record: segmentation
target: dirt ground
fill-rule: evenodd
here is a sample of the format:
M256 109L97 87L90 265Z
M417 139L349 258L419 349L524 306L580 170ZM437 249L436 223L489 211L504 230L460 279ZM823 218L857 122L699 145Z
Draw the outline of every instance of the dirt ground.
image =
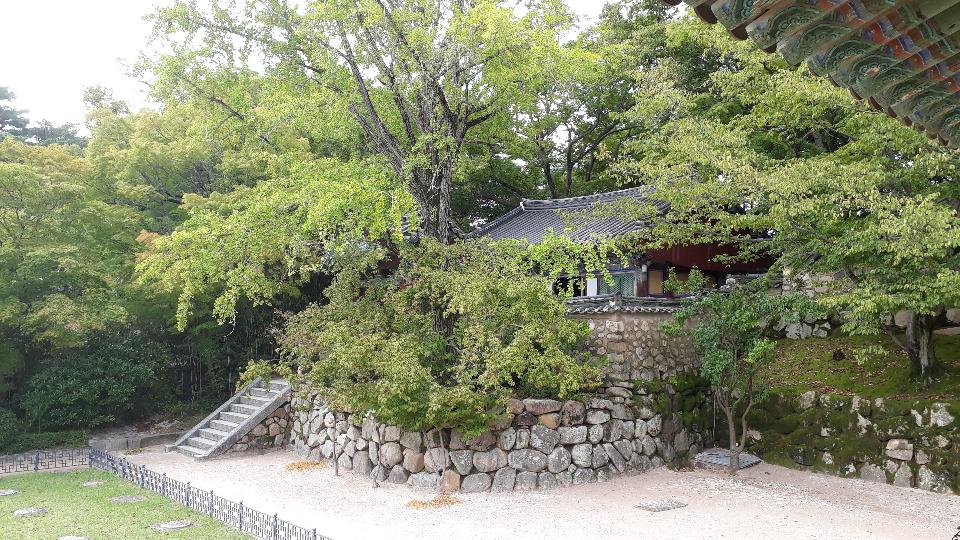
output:
M285 450L261 455L226 457L198 463L180 454L152 448L128 459L255 508L309 528L336 540L379 538L415 538L419 540L462 538L592 539L597 538L666 539L705 538L758 539L912 539L952 540L960 527L960 497L796 471L763 463L732 478L719 471L674 472L665 469L614 479L609 482L548 491L456 495L463 503L439 509L411 509L407 502L432 498L435 493L387 484L373 489L371 481L347 473L335 478L332 469L288 472L283 467L298 458ZM687 507L656 513L636 508L639 503L673 499L687 503Z

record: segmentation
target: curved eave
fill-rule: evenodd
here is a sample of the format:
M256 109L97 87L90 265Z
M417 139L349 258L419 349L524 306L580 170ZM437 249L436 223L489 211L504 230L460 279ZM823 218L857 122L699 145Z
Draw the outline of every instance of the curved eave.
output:
M766 52L780 52L787 61L795 65L805 61L813 72L850 91L853 96L866 102L871 108L884 113L944 144L954 147L960 146L960 0L683 0L705 23L721 23L735 38L752 40ZM679 5L680 0L661 0L668 5Z

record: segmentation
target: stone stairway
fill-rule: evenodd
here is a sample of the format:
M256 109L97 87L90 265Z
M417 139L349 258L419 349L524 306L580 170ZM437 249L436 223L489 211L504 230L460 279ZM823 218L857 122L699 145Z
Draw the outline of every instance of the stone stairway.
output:
M172 445L166 447L167 451L178 451L199 460L211 458L226 452L241 438L272 414L290 398L290 385L282 379L274 379L265 384L261 378L257 378L249 385L228 400L216 410L186 433Z

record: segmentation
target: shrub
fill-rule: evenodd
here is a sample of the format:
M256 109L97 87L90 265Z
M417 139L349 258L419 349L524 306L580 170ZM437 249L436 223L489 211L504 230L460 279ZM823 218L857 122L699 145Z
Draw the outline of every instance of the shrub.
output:
M7 444L0 447L0 453L13 454L53 448L83 448L89 445L89 433L84 430L69 430L65 431L33 433L20 433Z
M21 428L20 422L16 417L13 412L5 408L0 408L0 448L6 447L9 444L20 434Z
M164 380L167 370L167 356L163 348L141 338L136 333L121 330L114 332L104 333L91 340L81 349L64 351L45 360L38 371L27 380L27 389L20 402L31 424L39 430L79 428L87 429L143 417L157 410L168 399L169 387Z

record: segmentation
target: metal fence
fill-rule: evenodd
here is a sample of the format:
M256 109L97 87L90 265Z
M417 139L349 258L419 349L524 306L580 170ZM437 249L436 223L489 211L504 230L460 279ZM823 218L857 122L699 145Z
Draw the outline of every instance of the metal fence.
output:
M90 458L90 449L67 449L38 451L27 453L0 456L0 474L27 472L33 472L56 469L88 466Z
M145 489L158 493L200 513L208 515L226 524L263 540L332 540L327 537L318 534L316 529L307 529L278 518L277 514L270 515L214 494L213 490L207 491L191 486L190 482L184 483L153 471L141 465L134 464L123 458L117 457L107 452L90 448L89 453L89 466L109 472L134 483Z
M190 482L181 482L106 452L92 448L52 450L20 454L0 456L0 474L24 472L30 472L87 466L112 473L141 487L171 499L193 510L210 516L226 524L263 540L332 540L317 533L316 529L307 529L278 518L277 514L270 515L217 495L212 491L207 491L191 486Z

